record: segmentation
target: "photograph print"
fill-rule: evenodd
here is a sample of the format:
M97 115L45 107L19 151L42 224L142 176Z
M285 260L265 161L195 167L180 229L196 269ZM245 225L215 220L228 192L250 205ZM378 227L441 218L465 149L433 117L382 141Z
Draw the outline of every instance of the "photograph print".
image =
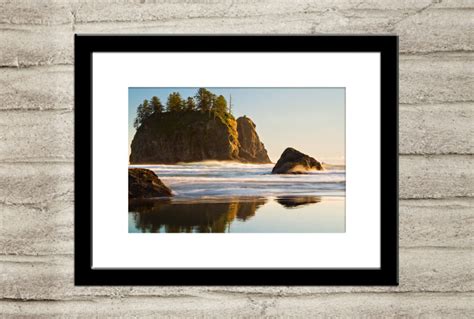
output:
M128 87L128 233L345 233L345 87L305 87L299 88L275 87Z

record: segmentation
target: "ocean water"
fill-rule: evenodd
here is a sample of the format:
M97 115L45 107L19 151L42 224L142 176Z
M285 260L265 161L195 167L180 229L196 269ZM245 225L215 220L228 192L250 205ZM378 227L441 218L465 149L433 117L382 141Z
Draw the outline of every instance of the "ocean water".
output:
M129 202L129 232L194 232L284 233L345 232L345 170L343 166L328 165L324 171L311 171L306 174L290 175L276 175L270 174L274 164L246 164L230 162L202 162L173 165L133 165L129 166L150 169L156 173L162 181L172 189L174 196L170 199L136 200Z

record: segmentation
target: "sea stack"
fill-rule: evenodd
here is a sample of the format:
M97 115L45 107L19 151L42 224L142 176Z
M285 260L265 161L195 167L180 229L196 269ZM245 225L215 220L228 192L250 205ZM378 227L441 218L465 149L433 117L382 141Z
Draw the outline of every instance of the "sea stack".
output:
M308 171L315 170L323 170L322 163L313 158L294 149L288 146L282 154L272 171L272 174L303 174Z
M147 169L133 168L128 170L129 180L129 199L147 198L164 197L168 197L172 196L171 190L165 185L162 182L154 172Z
M266 150L259 139L255 129L255 125L248 117L242 117L236 120L230 113L214 114L208 112L190 111L154 113L141 124L138 128L131 144L130 164L175 164L181 162L194 162L214 160L223 161L235 161L247 163L271 163Z
M242 160L255 163L271 163L271 162L263 143L260 140L258 135L256 131L256 124L249 118L245 116L237 118L237 122L238 138L240 146L239 149L239 156Z

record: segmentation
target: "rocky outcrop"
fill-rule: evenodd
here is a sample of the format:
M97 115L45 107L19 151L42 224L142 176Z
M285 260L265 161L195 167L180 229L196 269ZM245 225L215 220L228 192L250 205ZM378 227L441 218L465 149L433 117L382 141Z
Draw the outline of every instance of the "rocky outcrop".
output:
M315 159L292 148L287 148L282 154L272 171L272 174L301 174L311 170L322 170L323 168L321 163Z
M271 163L264 145L260 140L258 135L256 131L256 125L249 117L244 116L237 119L238 140L240 144L239 151L239 157L244 160L249 162L260 163Z
M180 162L187 162L211 160L236 160L238 156L238 140L236 130L236 121L230 118L226 119L215 117L207 113L194 112L159 113L151 115L138 129L131 144L130 164L174 164Z
M130 164L174 164L180 162L191 162L211 160L225 160L258 163L266 163L270 162L265 149L260 141L253 125L253 130L249 127L245 127L242 131L245 137L238 139L238 122L249 124L247 120L235 120L233 116L227 113L219 115L194 111L185 111L183 112L170 112L153 114L138 128L131 144Z
M129 199L143 198L166 197L172 196L172 192L168 187L164 185L155 173L150 170L146 169L133 168L128 170L129 182Z

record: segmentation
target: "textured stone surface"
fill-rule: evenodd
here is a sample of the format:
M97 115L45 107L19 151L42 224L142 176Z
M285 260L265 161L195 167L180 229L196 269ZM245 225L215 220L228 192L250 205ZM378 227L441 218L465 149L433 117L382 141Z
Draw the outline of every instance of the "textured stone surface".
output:
M130 169L129 167L128 172L128 183L129 187L128 192L129 199L144 198L167 197L172 196L172 192L157 176L153 171L146 169L140 168L136 168Z
M192 1L119 1L114 5L108 1L39 1L27 0L18 5L18 1L7 1L2 5L0 42L4 45L4 51L0 58L0 65L19 66L73 63L73 33L113 33L238 33L295 34L388 33L401 35L400 48L402 52L433 52L468 51L473 49L473 43L469 37L469 32L465 32L473 27L469 4L462 1L400 1L394 5L391 0L375 1L363 1L345 0L336 4L331 1L314 2L310 0L288 1L275 1L267 0L258 4L243 0L218 2L202 0Z
M296 174L305 173L311 170L322 170L323 168L322 164L316 159L293 148L289 147L284 150L279 159L276 163L272 170L272 174Z
M23 299L33 300L42 299L58 300L113 296L117 297L138 296L181 296L197 294L205 292L225 292L259 294L263 293L272 294L276 292L286 295L306 295L316 293L385 292L399 293L406 292L468 292L472 291L474 276L471 271L474 252L470 249L420 247L422 248L400 248L400 287L375 287L371 286L351 287L217 287L88 287L74 287L73 282L73 256L14 256L8 255L0 256L0 266L2 270L2 276L0 280L0 298L11 299L18 295Z
M253 163L270 163L267 152L260 141L253 122L248 118L240 118L236 120L233 116L227 113L219 115L213 115L196 111L182 111L175 112L154 113L139 126L131 143L131 151L129 159L130 164L173 164L181 162L193 162L211 160L228 160Z
M260 139L257 132L255 123L249 118L245 116L237 118L237 125L238 139L240 144L239 151L239 156L250 162L271 163L271 162L264 145Z
M472 1L389 0L299 1L197 1L174 0L61 1L1 0L0 5L0 172L0 308L3 317L69 317L86 318L95 317L243 317L250 318L273 317L392 317L467 318L473 315L473 214L472 119L474 102L473 78ZM73 34L77 33L237 33L324 34L359 33L396 34L400 37L400 157L400 287L73 287L73 280L73 112Z
M469 318L473 293L458 294L454 293L406 293L400 294L378 293L360 293L356 294L338 293L315 293L308 295L282 296L277 289L274 293L252 295L252 294L222 292L218 293L204 292L196 296L168 297L140 297L114 298L107 297L83 298L79 300L23 302L18 300L0 303L3 312L7 317L36 318L92 318L115 317L126 318L130 317L147 318L292 318L320 318L333 317L352 318L356 317L371 318L416 318L420 317L433 318Z

